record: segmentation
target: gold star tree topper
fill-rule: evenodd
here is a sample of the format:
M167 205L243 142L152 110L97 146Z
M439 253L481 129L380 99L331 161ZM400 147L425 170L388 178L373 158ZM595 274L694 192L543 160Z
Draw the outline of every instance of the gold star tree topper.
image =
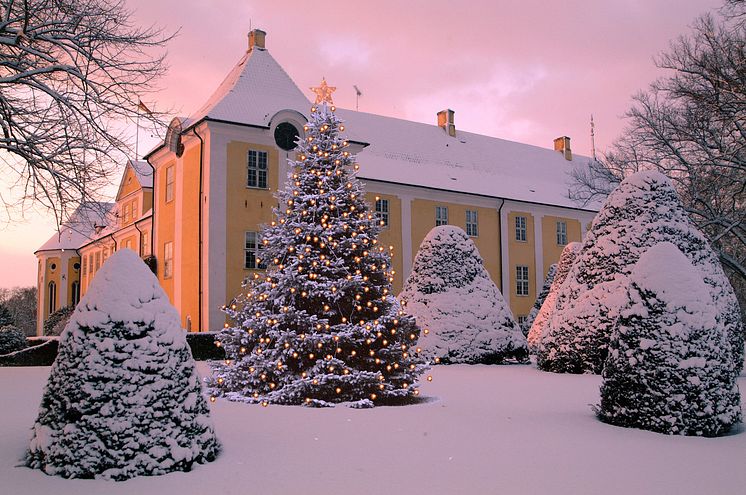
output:
M315 105L325 102L333 105L331 94L336 90L336 87L332 87L328 85L323 77L320 86L310 88L316 95Z

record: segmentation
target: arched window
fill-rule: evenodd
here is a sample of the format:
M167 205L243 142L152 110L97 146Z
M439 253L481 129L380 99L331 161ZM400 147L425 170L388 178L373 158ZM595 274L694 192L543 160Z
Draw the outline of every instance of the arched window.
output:
M48 285L48 297L49 305L48 303L49 314L52 314L56 309L57 288L55 282L51 281Z
M71 285L71 304L74 308L77 305L80 299L80 285L79 281L74 281Z

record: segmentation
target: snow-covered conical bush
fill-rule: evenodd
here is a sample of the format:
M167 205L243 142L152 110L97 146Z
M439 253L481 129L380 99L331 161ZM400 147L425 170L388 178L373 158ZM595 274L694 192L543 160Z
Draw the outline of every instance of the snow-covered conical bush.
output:
M639 258L649 247L662 242L672 242L698 269L709 289L711 301L715 308L719 324L723 324L728 336L728 351L735 366L740 370L743 364L743 331L738 304L732 288L722 269L717 254L713 251L704 235L694 226L669 180L659 172L643 171L632 175L623 181L617 189L611 193L601 208L584 240L582 249L558 295L554 312L543 338L537 357L539 368L549 371L577 373L601 373L610 332L614 319L614 307L599 292L588 298L582 294L599 285L628 275ZM591 304L598 307L580 307Z
M550 265L541 290L522 326L523 333L527 336L533 323L549 293L559 265L555 263Z
M218 453L219 448L194 362L177 314L154 275L133 251L125 249L112 255L102 266L80 302L61 336L58 355L53 365L43 396L26 459L28 467L43 469L44 473L71 478L102 478L122 480L138 476L190 470L194 464L212 461Z
M552 281L549 291L541 305L540 309L530 323L530 329L527 336L529 350L531 354L536 354L537 350L542 338L542 334L545 330L552 313L554 309L559 289L566 279L577 255L582 245L580 242L571 242L566 245L561 254L557 265L557 269Z
M415 316L419 327L430 330L420 343L423 352L446 363L497 363L509 358L524 360L527 355L526 340L497 288L484 267L482 259L475 245L462 229L449 225L436 227L430 231L423 241L416 256L411 273L399 298L406 306L407 312Z
M723 324L718 321L716 308L711 304L710 288L705 284L699 272L675 245L666 242L655 245L642 255L632 271L618 319L610 336L608 357L604 367L599 416L603 421L620 426L633 427L671 434L715 436L727 432L732 425L741 419L740 397L736 381L737 377L729 351L728 336Z

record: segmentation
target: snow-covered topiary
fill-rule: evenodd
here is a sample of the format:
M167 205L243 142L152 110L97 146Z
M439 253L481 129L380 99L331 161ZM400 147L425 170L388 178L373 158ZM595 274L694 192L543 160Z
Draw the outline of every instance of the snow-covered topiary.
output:
M26 459L28 467L41 469L47 474L73 478L102 478L122 480L138 476L190 470L194 464L214 460L219 450L198 374L177 314L155 276L132 250L123 249L110 257L99 270L61 336L58 355L53 365L44 393Z
M722 321L718 321L717 309L711 302L711 289L704 282L700 273L674 244L666 242L655 245L642 255L632 271L625 291L625 300L609 340L609 351L603 372L599 416L603 421L620 426L640 428L670 434L715 436L726 432L741 418L740 397L736 381L737 376L729 350L728 335Z
M418 394L417 378L425 370L425 361L416 351L420 332L413 317L404 313L391 292L393 277L390 254L378 241L380 226L366 201L362 183L356 176L355 158L348 151L348 142L339 134L345 129L331 105L322 103L312 109L305 140L298 143L298 161L291 161L287 184L277 195L281 207L274 211L278 220L262 228L261 237L267 272L247 282L244 294L225 309L234 324L220 332L216 340L226 351L226 360L216 363L210 386L213 394L237 401L324 406L345 402L361 407L412 398Z
M25 348L27 344L25 334L18 328L12 325L4 325L0 330L0 355L8 354L19 350Z
M580 242L571 242L566 245L561 254L557 266L557 270L553 279L548 293L541 305L540 309L530 324L530 329L527 336L529 351L532 355L536 355L542 339L543 332L545 331L555 306L556 301L559 290L566 279L577 255L582 245Z
M527 336L533 323L549 293L559 265L555 263L550 265L541 290L526 318L526 319L521 328L525 336Z
M600 210L584 240L582 248L565 282L560 289L553 314L543 338L537 357L538 366L546 371L581 373L601 373L611 328L614 321L614 307L600 294L582 295L597 286L628 275L639 258L649 247L662 242L672 242L698 269L709 289L711 303L715 307L719 325L723 324L728 336L728 351L735 366L739 371L743 364L743 329L737 300L717 256L702 233L694 226L669 180L658 172L642 171L628 177L609 196ZM597 303L596 307L577 307Z
M415 316L420 327L429 330L429 334L422 339L420 346L425 353L443 363L498 363L510 358L522 360L527 357L526 340L514 319L502 296L484 267L482 259L474 242L458 227L447 225L433 228L423 240L414 262L412 270L399 297L408 312Z

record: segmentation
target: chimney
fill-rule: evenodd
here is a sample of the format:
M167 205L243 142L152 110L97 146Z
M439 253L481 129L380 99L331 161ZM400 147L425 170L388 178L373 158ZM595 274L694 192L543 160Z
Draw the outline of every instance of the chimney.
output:
M249 50L251 50L255 47L265 49L265 44L266 32L259 29L255 29L250 31L248 37L249 46Z
M454 111L450 109L446 109L441 111L437 113L438 126L444 129L451 137L455 137L456 131L454 120Z
M559 152L563 154L564 158L569 161L573 160L572 159L572 153L570 145L570 138L566 136L562 136L554 139L554 150Z

